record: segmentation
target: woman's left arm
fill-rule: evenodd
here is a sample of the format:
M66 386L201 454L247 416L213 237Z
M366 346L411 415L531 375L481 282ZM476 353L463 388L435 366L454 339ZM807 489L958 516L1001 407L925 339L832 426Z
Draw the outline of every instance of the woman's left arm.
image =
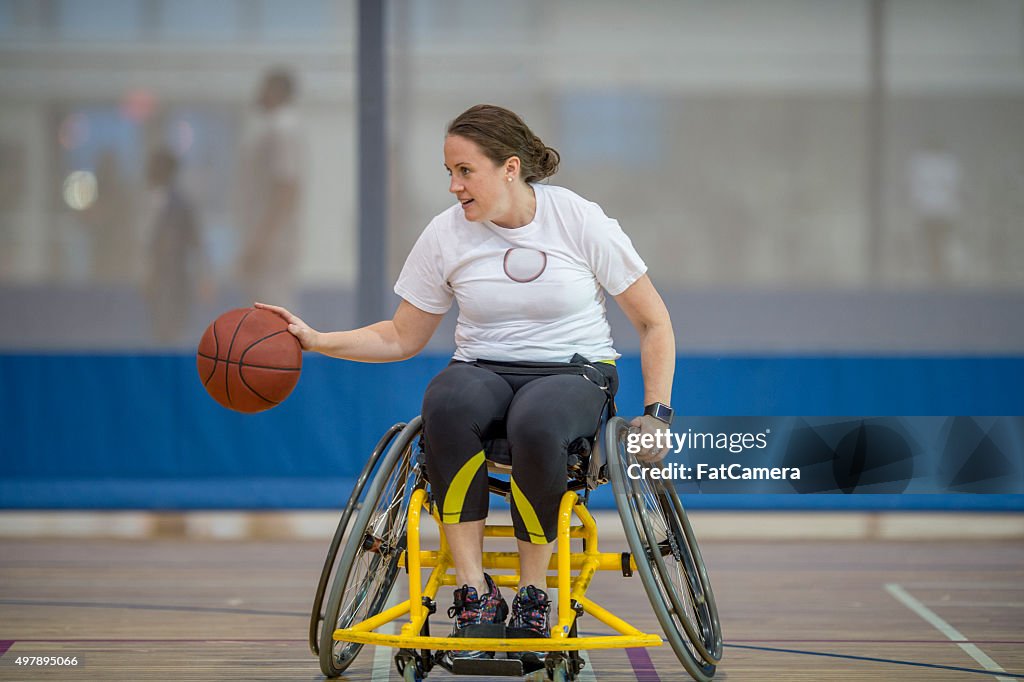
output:
M671 392L675 366L675 337L668 311L649 277L645 274L619 295L615 299L638 332L640 339L641 363L644 388L644 407L656 402L671 406ZM650 415L641 415L630 423L642 434L666 430L668 425ZM667 455L668 447L655 447L637 454L639 460L652 464L660 461Z
M614 298L636 329L640 337L641 364L644 387L644 406L656 402L671 405L671 392L675 366L675 337L668 311L649 277L645 274L621 293Z

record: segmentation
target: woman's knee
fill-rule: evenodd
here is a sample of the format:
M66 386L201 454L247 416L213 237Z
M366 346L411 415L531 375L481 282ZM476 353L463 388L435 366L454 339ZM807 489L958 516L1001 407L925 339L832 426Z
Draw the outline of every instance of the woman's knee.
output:
M506 382L494 373L468 364L452 364L432 379L424 395L422 411L425 424L471 423L483 427L487 422L502 418L512 397L512 390Z
M523 459L531 453L541 454L539 459L544 460L565 449L572 438L565 428L565 423L552 416L550 412L529 410L521 412L514 416L510 415L506 424L507 438L510 444L514 460Z
M596 430L605 398L597 388L589 384L580 385L581 378L573 376L546 377L543 387L538 381L536 388L531 384L521 390L508 411L507 420L508 437L514 449L539 450L549 452L552 447L563 449L578 437L590 437Z

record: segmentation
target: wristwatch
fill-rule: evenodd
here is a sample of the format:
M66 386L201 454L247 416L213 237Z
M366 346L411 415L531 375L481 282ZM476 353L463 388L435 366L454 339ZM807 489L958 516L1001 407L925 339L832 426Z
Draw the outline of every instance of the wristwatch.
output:
M670 426L675 412L671 406L658 402L654 402L654 403L647 405L644 410L644 415L649 415Z

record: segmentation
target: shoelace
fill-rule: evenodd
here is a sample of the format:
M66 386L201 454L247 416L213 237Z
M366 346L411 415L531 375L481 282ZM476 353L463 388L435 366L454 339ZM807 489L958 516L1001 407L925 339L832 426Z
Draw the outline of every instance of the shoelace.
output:
M479 597L474 600L464 598L468 591L468 586L464 585L461 590L456 590L454 596L453 605L448 610L448 618L454 618L461 615L466 610L479 612L482 601Z
M527 591L527 598L518 597L519 603L519 608L517 614L516 622L532 626L535 625L539 627L543 626L550 611L551 604L549 599L538 596L536 592Z

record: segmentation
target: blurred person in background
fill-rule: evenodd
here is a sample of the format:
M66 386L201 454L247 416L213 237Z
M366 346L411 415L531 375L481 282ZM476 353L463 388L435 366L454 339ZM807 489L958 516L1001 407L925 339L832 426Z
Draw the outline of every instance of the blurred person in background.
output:
M149 309L153 338L160 343L171 344L178 342L187 329L190 316L197 294L204 300L209 300L214 293L196 209L181 189L177 180L179 163L177 157L165 146L152 151L147 160L146 177L150 197L144 292Z
M257 300L276 300L294 306L298 260L300 253L299 200L301 195L304 152L300 121L293 105L296 94L296 79L290 70L276 67L264 75L257 95L256 111L243 136L238 181L238 192L242 248L237 269L248 303Z
M26 192L24 180L24 173L20 171L25 166L24 149L12 140L0 139L0 280L7 280L17 271L18 260L21 255L16 234L17 226L14 213L21 208Z
M957 229L961 212L961 171L958 159L936 139L930 139L923 148L918 150L912 155L909 163L910 193L913 206L927 252L929 277L933 283L943 284L964 269L965 254L963 244L958 240Z
M97 282L122 282L135 279L138 275L134 265L138 262L138 246L137 234L133 229L137 206L132 200L133 189L129 187L122 172L119 158L113 149L105 149L100 153L95 170L97 192L95 202L84 211L83 219L89 231L91 246L91 276Z

